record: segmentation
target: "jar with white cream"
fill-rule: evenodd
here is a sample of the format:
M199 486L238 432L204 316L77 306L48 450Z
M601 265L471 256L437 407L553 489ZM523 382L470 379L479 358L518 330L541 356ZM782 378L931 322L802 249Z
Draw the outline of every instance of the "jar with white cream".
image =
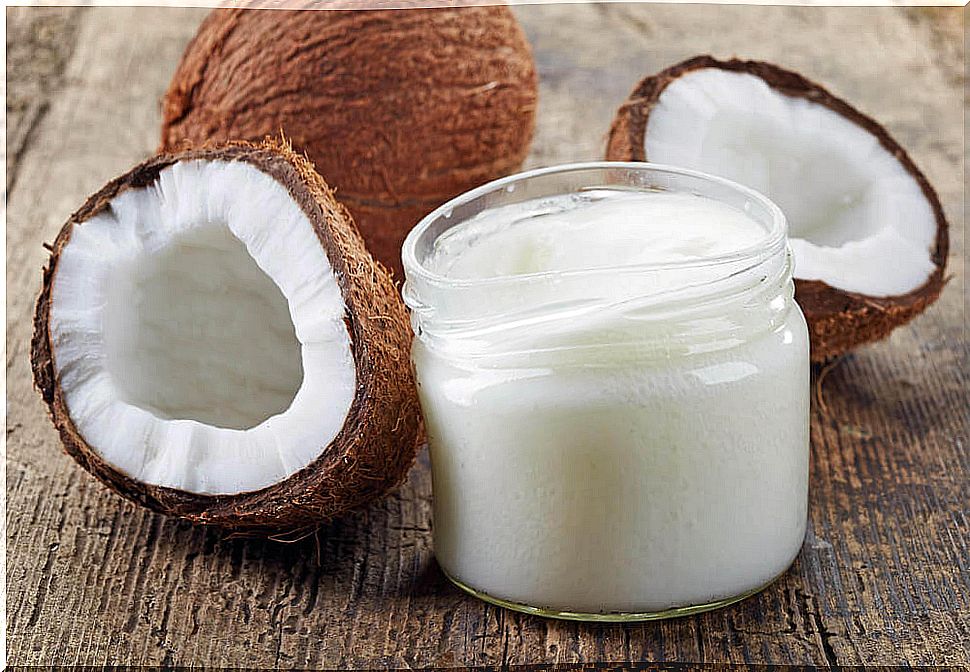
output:
M692 171L640 163L594 163L541 169L498 180L452 200L422 220L404 243L405 293L415 334L412 352L433 466L435 554L442 569L461 588L493 603L546 616L596 620L636 620L681 615L729 604L761 589L786 570L801 548L807 516L809 385L808 333L794 294L784 215L769 199L740 185Z

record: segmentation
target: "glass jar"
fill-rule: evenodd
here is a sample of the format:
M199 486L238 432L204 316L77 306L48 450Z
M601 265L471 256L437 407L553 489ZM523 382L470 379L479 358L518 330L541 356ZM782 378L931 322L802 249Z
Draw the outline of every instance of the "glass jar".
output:
M726 605L759 591L787 569L801 548L807 517L809 389L808 333L794 294L784 215L768 198L732 182L696 172L651 164L605 162L567 165L531 171L492 182L452 200L419 222L404 243L405 295L415 334L412 353L433 467L435 553L442 569L458 587L490 602L529 613L581 620L642 620L682 615ZM694 259L458 280L438 272L429 262L443 234L486 210L521 202L604 189L692 194L733 206L763 227L764 236L746 248Z

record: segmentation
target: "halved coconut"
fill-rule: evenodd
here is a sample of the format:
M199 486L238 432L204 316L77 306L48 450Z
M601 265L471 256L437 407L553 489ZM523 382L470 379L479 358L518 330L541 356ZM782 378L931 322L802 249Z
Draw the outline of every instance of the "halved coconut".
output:
M369 256L349 216L311 165L284 145L267 141L260 145L238 143L152 158L95 193L65 224L52 247L36 312L32 352L33 373L68 453L113 490L162 513L249 533L308 528L376 497L401 481L414 458L419 424L418 405L408 358L410 335L406 313L387 272Z
M722 61L700 55L642 80L614 118L606 158L674 164L726 177L765 193L783 209L789 220L791 244L795 260L796 297L810 325L813 361L841 354L857 345L885 337L893 328L913 318L938 297L943 285L948 244L947 224L939 199L924 175L883 127L822 87L797 74L768 63L737 60Z

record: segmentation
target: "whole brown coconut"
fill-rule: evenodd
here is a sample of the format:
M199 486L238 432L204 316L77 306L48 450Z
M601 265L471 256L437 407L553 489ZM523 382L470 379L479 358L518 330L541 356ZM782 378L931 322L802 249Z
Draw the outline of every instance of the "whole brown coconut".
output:
M519 168L527 153L533 132L538 82L531 53L521 28L507 6L366 11L284 11L223 9L210 13L187 48L165 95L161 146L164 151L206 141L232 139L257 140L283 132L311 160L352 213L372 254L401 278L400 248L406 234L421 217L457 194Z
M98 191L65 223L52 247L36 309L32 350L33 373L67 453L113 491L163 514L250 534L301 532L374 499L402 481L415 456L420 419L409 359L410 332L405 309L387 272L368 254L350 216L309 162L285 145L267 141L261 144L237 143L153 157Z
M821 361L885 337L896 327L914 318L938 297L944 285L949 229L937 193L903 148L878 123L806 77L769 63L735 59L724 61L705 55L694 57L642 80L618 111L611 127L606 153L608 160L672 163L725 176L761 190L780 204L788 216L793 247L804 244L796 239L817 237L813 252L831 255L828 269L814 268L812 278L800 277L806 261L795 247L796 298L810 326L812 361ZM800 223L806 209L816 212L840 211L844 203L869 201L880 214L899 210L895 192L884 194L883 207L866 185L866 164L876 163L872 156L825 156L826 147L853 147L859 144L853 137L866 134L887 153L882 158L901 167L900 175L908 175L913 199L920 200L921 221L898 221L898 229L919 229L925 244L911 246L916 259L873 245L866 258L848 262L838 258L838 250L875 238L882 223L860 215L855 222L846 216L837 222ZM721 143L732 146L713 160L687 146L699 140L717 146L710 123L683 121L683 133L671 129L670 118L697 119L689 110L692 104L708 106L721 109L720 124L733 123L742 131L725 133ZM766 146L775 144L778 162L764 161L769 167L763 185L746 178L743 165L762 161ZM851 264L869 263L868 279L854 280L861 287L884 286L886 290L851 289L853 282L843 280ZM802 121L802 127L780 123L773 132L773 107L780 105ZM919 263L925 273L910 283L888 281L904 267ZM800 161L799 152L823 156L805 158L795 178L785 173L785 165ZM806 127L809 117L829 130L829 135ZM822 183L828 191L815 199L812 182ZM746 75L742 78L710 78L711 72ZM840 123L847 137L834 137ZM735 157L731 166L723 161L727 155ZM788 141L798 135L800 144ZM653 119L663 113L667 119ZM662 136L676 134L678 139Z

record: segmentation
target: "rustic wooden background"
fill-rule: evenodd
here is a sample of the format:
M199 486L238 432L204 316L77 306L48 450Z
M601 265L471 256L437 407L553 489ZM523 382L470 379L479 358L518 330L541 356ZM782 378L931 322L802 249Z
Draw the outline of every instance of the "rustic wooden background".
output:
M952 226L951 281L938 304L888 341L859 351L827 370L812 415L811 522L802 554L789 574L762 594L731 608L691 618L635 625L590 625L550 621L506 612L464 596L449 586L434 563L429 534L430 478L424 456L401 491L297 544L230 539L143 511L106 491L62 453L28 373L30 317L45 255L42 246L89 193L151 152L158 140L159 100L180 53L205 11L167 8L7 9L7 48L7 567L8 662L12 664L104 664L323 667L403 667L637 660L844 664L970 664L970 486L967 309L963 243L964 109L963 10L604 5L527 6L516 9L533 43L542 79L538 130L529 166L600 157L611 113L641 76L698 52L771 59L818 79L887 124L939 190Z

